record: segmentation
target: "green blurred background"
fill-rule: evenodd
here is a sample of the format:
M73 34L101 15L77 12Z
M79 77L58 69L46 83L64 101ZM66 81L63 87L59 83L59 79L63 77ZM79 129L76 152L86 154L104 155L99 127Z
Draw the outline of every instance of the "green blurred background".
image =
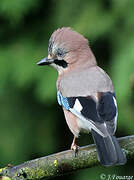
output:
M48 0L0 0L0 167L5 167L8 163L15 165L31 159L43 156L64 150L69 149L73 136L69 130L65 121L61 107L57 104L56 97L56 88L55 83L57 76L57 72L50 67L38 67L35 63L47 55L48 40L52 32L56 29L63 26L69 26L82 34L89 39L89 43L98 61L98 64L109 74L113 81L115 88L118 104L119 113L118 120L118 126L116 134L118 137L123 136L130 135L134 133L134 68L134 0L89 0ZM132 159L125 166L108 168L101 167L97 167L80 171L64 177L59 177L54 179L86 180L89 179L99 180L101 172L107 175L134 175L133 168L134 164ZM82 135L77 143L80 145L85 145L93 142L91 135Z

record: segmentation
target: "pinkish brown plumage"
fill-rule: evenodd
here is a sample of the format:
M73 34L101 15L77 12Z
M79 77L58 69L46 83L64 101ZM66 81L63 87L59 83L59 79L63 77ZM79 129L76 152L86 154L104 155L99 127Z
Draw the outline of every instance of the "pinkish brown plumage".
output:
M75 65L80 63L80 59L82 62L85 61L84 63L87 67L88 65L91 66L96 65L96 60L88 44L88 40L85 37L78 33L74 31L70 28L64 28L64 27L62 28L57 30L52 34L51 38L50 38L53 43L54 41L54 46L61 48L65 48L67 52L68 52L66 58L65 56L65 60L69 63L73 64L75 61ZM78 61L79 58L79 63Z
M56 44L61 44L61 46L65 46L65 48L72 51L72 50L76 50L75 51L79 49L80 48L84 47L85 49L85 46L88 46L88 40L78 33L74 31L70 28L62 28L57 30L52 34L52 36L51 37Z
M74 139L72 143L71 148L76 152L78 148L76 144L76 139L79 135L80 132L89 133L90 130L97 148L98 158L102 165L108 166L113 165L120 165L126 163L126 158L121 149L114 134L116 129L117 111L117 106L116 99L112 82L110 78L103 69L97 66L96 60L88 44L88 40L80 34L74 31L70 28L63 27L55 31L52 35L49 41L48 53L48 57L40 61L37 65L50 65L55 68L58 72L57 87L57 95L58 103L62 106L67 123L69 128L74 135Z

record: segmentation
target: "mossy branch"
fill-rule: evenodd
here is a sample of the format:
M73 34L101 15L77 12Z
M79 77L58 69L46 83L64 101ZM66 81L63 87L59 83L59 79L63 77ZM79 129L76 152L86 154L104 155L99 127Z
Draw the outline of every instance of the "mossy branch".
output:
M51 155L33 160L24 163L13 167L9 167L0 169L0 173L1 179L10 180L8 179L17 180L24 180L29 179L27 180L38 179L48 179L53 177L62 175L81 169L88 168L99 165L99 163L97 159L96 147L94 144L89 146L81 147L79 150L77 156L75 156L74 152L71 150L65 151ZM119 143L124 152L126 153L127 159L130 159L134 157L134 135L132 136L128 136L120 138L118 138Z

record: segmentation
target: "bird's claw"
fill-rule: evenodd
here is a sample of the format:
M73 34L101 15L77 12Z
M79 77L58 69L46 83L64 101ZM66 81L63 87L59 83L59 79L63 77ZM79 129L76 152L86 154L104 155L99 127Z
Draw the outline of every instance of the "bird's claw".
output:
M75 154L75 158L77 156L79 148L80 147L75 144L72 144L71 146L71 150L73 150Z

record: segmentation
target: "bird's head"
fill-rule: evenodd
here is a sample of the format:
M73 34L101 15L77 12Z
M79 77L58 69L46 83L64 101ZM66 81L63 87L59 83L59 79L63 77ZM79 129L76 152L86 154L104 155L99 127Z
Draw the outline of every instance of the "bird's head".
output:
M50 65L57 69L60 74L68 69L70 69L74 66L76 66L79 68L82 66L91 66L96 65L96 61L94 56L90 48L89 49L88 41L85 37L80 34L72 30L71 28L67 27L63 27L54 31L50 38L49 42L48 51L48 57L45 58L38 62L37 65Z

